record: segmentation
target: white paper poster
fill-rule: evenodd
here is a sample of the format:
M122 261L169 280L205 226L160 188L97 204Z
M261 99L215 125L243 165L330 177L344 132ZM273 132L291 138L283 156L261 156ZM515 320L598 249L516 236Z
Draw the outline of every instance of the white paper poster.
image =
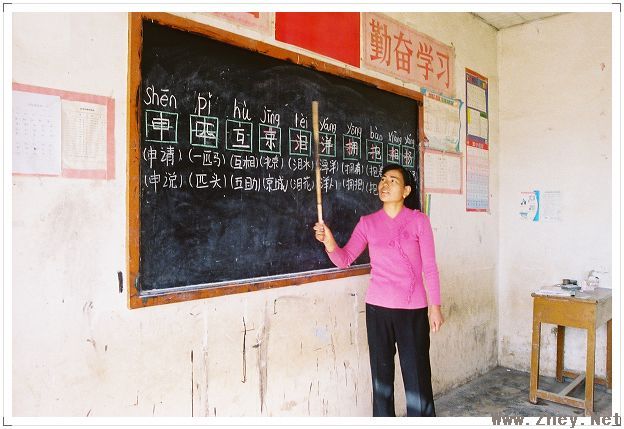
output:
M106 125L106 105L76 101L62 100L62 152L63 168L86 170L105 170L107 166Z
M18 91L13 91L13 140L12 144L13 154L13 173L26 174L60 175L61 171L61 100L59 96L47 95Z
M556 222L561 221L562 215L562 199L560 191L546 191L541 193L541 199L540 203L541 209L541 216L544 221L554 221Z
M424 132L428 141L425 145L429 148L451 152L459 152L460 130L460 123L459 112L462 105L458 101L429 92L424 96Z
M424 155L424 191L430 193L454 193L461 194L462 190L462 158L460 154L452 154L435 151L425 150Z

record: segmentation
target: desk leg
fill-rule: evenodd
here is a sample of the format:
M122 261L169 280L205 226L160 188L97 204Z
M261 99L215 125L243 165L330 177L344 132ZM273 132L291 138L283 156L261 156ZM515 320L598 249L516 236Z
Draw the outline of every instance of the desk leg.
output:
M612 320L607 321L607 345L606 368L607 388L612 390Z
M565 326L557 325L557 339L556 343L557 345L556 368L556 380L561 383L563 380L564 358L564 352L565 330Z
M533 320L532 339L531 362L529 402L536 404L537 402L537 394L539 373L540 347L541 323L534 316Z
M595 346L596 334L595 327L589 327L587 330L587 348L585 390L585 415L588 416L593 415L594 389L595 354Z

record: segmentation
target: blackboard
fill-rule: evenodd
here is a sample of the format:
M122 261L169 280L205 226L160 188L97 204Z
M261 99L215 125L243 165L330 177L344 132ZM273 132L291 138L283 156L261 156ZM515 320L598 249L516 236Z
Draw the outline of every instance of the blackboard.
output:
M138 269L134 284L140 298L196 289L217 289L237 284L256 285L276 279L306 277L315 273L338 272L313 236L312 227L316 220L315 181L311 105L313 100L319 101L320 151L324 218L340 244L345 244L360 216L381 208L376 189L382 167L389 162L399 162L419 178L418 100L379 89L367 83L326 73L144 18L140 19L142 39L139 66L140 80L136 90L136 115L138 122L138 177L133 178L138 200ZM366 253L355 262L355 267L369 267Z

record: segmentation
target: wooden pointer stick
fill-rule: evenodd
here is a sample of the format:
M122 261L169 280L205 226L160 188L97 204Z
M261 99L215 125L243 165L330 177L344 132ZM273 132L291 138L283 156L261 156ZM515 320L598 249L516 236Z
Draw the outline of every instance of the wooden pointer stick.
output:
M318 217L318 222L323 224L322 207L321 184L320 162L319 147L319 133L318 110L318 102L313 100L312 105L312 112L313 134L315 153L316 188L317 211Z

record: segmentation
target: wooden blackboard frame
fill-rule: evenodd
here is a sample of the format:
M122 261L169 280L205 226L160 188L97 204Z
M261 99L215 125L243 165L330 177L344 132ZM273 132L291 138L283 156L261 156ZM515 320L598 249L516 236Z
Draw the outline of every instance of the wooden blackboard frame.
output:
M422 96L420 92L326 62L315 58L181 17L165 13L138 12L129 14L128 89L127 122L127 245L128 305L131 309L151 306L287 286L293 286L333 279L367 274L371 271L369 265L340 270L325 270L309 273L302 273L278 276L265 280L229 282L221 286L206 288L177 288L173 290L141 292L138 284L140 252L139 240L140 230L140 140L139 95L142 79L140 66L143 43L142 32L143 21L149 21L176 29L204 36L225 43L330 74L356 80L373 86L381 90L404 96L416 100L418 104L419 167L419 183L423 183L423 122ZM423 188L421 184L420 200L423 201Z

